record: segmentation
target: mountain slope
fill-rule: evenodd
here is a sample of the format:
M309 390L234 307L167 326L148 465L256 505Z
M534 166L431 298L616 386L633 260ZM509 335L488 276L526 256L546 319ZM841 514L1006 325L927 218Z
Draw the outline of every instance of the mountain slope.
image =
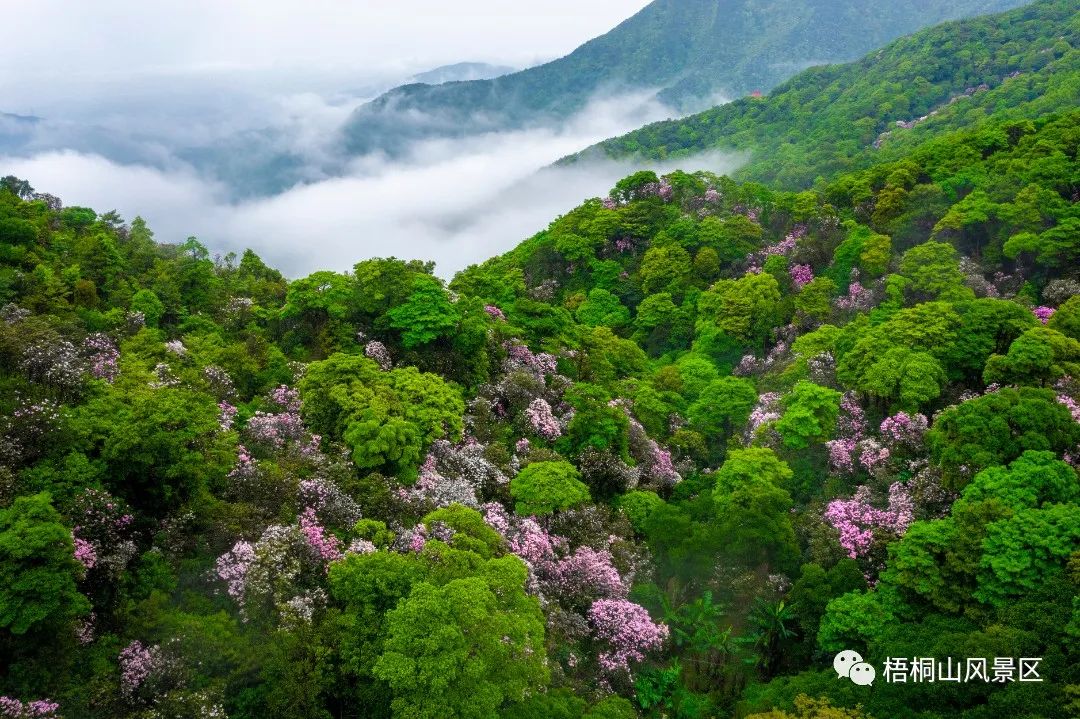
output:
M807 66L823 62L849 60L902 35L943 20L1016 7L1024 0L917 0L905 3L881 3L865 0L657 0L610 32L589 42L562 59L492 80L430 86L410 84L393 90L357 110L346 128L348 150L358 154L379 150L397 152L411 140L434 136L453 137L522 126L564 117L582 109L595 92L659 89L659 100L682 110L713 103L717 96L737 96L771 88Z
M461 62L442 66L417 74L410 78L410 83L437 84L491 79L514 72L517 68L478 62Z
M1080 105L1080 8L1071 0L1048 0L1002 14L944 24L901 39L855 63L814 68L801 73L764 98L747 98L680 120L661 122L607 141L563 161L567 163L590 157L675 158L717 148L752 153L738 177L804 187L820 175L866 165L877 156L891 157L930 136L972 124L1004 107L1011 117L1024 118Z

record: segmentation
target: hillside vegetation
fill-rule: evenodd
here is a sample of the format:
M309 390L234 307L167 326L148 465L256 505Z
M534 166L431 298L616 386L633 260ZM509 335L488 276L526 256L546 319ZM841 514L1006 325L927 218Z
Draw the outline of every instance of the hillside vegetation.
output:
M0 180L0 716L17 719L195 717L270 718L677 719L973 719L1075 716L1080 688L1080 109L1018 114L1004 103L967 126L933 132L855 171L831 173L799 191L703 173L634 173L509 252L440 282L430 264L380 258L290 281L250 252L217 258L197 239L162 245L142 220L70 206L12 176ZM909 668L918 658L987 659L987 680L915 682ZM837 678L832 656L854 650L879 671L872 688ZM1013 679L995 681L994 659L1038 658L1039 683Z
M434 85L414 84L398 87L357 110L344 128L349 153L402 152L411 141L433 137L460 137L492 131L551 124L583 110L596 96L639 91L658 92L658 100L683 112L712 105L721 97L732 98L768 90L810 65L851 60L897 37L947 19L1016 7L1024 0L927 0L885 4L868 0L656 0L608 33L588 42L564 58L495 79Z
M1080 9L1070 0L1048 0L1002 14L948 23L903 38L851 64L816 67L799 74L763 98L745 98L683 119L657 123L604 142L561 162L568 163L600 157L672 160L714 149L750 154L736 178L773 183L789 188L807 187L818 179L885 160L900 158L928 137L995 118L1028 119L1080 106Z

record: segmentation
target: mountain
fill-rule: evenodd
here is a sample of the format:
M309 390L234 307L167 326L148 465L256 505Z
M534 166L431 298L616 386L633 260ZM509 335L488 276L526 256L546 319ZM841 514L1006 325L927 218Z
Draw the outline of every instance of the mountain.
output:
M1077 606L1080 507L1080 112L1061 78L1077 23L1075 1L1042 0L1025 13L946 28L952 51L923 66L927 84L860 85L841 101L873 113L878 105L941 97L937 76L1016 59L1023 75L954 102L931 119L894 131L857 171L827 170L805 191L697 172L637 172L566 213L507 253L460 272L447 288L427 261L361 257L350 272L321 271L292 281L250 251L222 256L196 239L161 245L143 220L71 206L13 176L0 176L0 715L5 719L227 717L234 719L471 717L477 719L976 719L1075 716L1080 670ZM850 163L849 146L822 135L789 151L823 169ZM853 653L881 672L872 688L843 674L833 657ZM761 101L779 119L803 108ZM504 212L500 195L475 213ZM983 44L968 43L974 27L987 29Z
M562 161L563 165L595 157L673 159L715 149L749 154L748 162L735 176L794 187L811 184L819 175L864 166L882 157L893 157L929 137L978 122L992 113L1003 112L1011 118L1027 118L1080 105L1080 9L1074 0L1041 2L1001 14L942 24L898 40L850 64L818 67L804 71L762 98L745 98L683 119L660 122L600 144Z
M768 90L809 65L850 60L895 38L943 20L1016 7L1025 0L918 0L896 4L867 0L656 0L608 33L585 44L564 58L495 79L432 86L412 84L396 88L357 110L346 127L346 149L355 155L375 151L400 152L413 140L432 137L459 137L488 131L555 122L580 110L599 92L656 91L658 99L680 112L715 104L716 100Z
M410 83L417 83L435 85L451 82L460 82L492 79L515 72L516 68L477 62L462 62L442 66L417 74L410 78Z

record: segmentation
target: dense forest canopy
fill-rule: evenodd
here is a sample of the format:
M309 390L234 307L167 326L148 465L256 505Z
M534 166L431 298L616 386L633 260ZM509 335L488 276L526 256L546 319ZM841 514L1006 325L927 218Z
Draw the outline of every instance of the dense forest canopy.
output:
M912 140L798 191L703 173L634 173L513 249L442 283L428 263L380 258L290 281L251 252L216 257L198 238L159 244L145 220L71 206L13 176L0 179L0 716L11 718L290 717L629 719L636 717L797 719L1071 717L1080 706L1080 110L1005 96L974 117L921 127ZM872 687L837 678L832 657L845 650L880 668L891 658L1038 658L1041 681L890 682L880 670ZM1059 38L1046 63L1073 57L1071 14L1041 31ZM847 166L843 150L821 147L821 167ZM999 32L1027 32L1029 16L1019 12ZM1065 3L1046 1L1026 12L1058 14Z

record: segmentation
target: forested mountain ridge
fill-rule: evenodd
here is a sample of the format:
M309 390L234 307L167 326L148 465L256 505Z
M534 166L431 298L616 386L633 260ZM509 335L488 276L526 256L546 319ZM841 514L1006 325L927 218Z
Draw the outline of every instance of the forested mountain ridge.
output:
M717 149L750 154L749 162L734 175L741 179L775 182L787 187L806 187L820 176L861 167L882 159L898 157L927 136L970 125L994 113L1006 112L1017 120L1080 105L1080 13L1075 2L1046 0L1008 12L940 25L900 39L854 63L813 68L794 77L763 98L745 98L686 118L657 123L601 143L561 162L568 163L597 157L671 159Z
M674 108L697 108L714 103L718 97L730 98L767 90L809 65L852 59L899 36L947 19L1019 6L1023 0L930 0L883 4L866 0L800 0L780 3L769 0L657 0L607 34L591 40L566 57L496 79L431 86L416 84L399 87L358 109L345 127L348 151L357 155L375 151L398 152L414 140L432 137L457 137L543 124L564 119L581 110L596 96L638 91L658 91L659 100Z
M703 173L635 173L507 253L459 273L447 287L426 263L367 258L346 273L320 272L291 281L254 255L215 257L197 238L161 245L143 220L71 206L15 177L0 178L0 717L11 719L271 718L654 719L975 719L1074 716L1080 684L1080 109L1017 118L1003 101L990 114L797 192ZM912 681L915 659L987 659L987 680ZM880 671L872 688L836 677L832 655L853 649ZM1017 682L1019 658L1038 658L1039 682Z

